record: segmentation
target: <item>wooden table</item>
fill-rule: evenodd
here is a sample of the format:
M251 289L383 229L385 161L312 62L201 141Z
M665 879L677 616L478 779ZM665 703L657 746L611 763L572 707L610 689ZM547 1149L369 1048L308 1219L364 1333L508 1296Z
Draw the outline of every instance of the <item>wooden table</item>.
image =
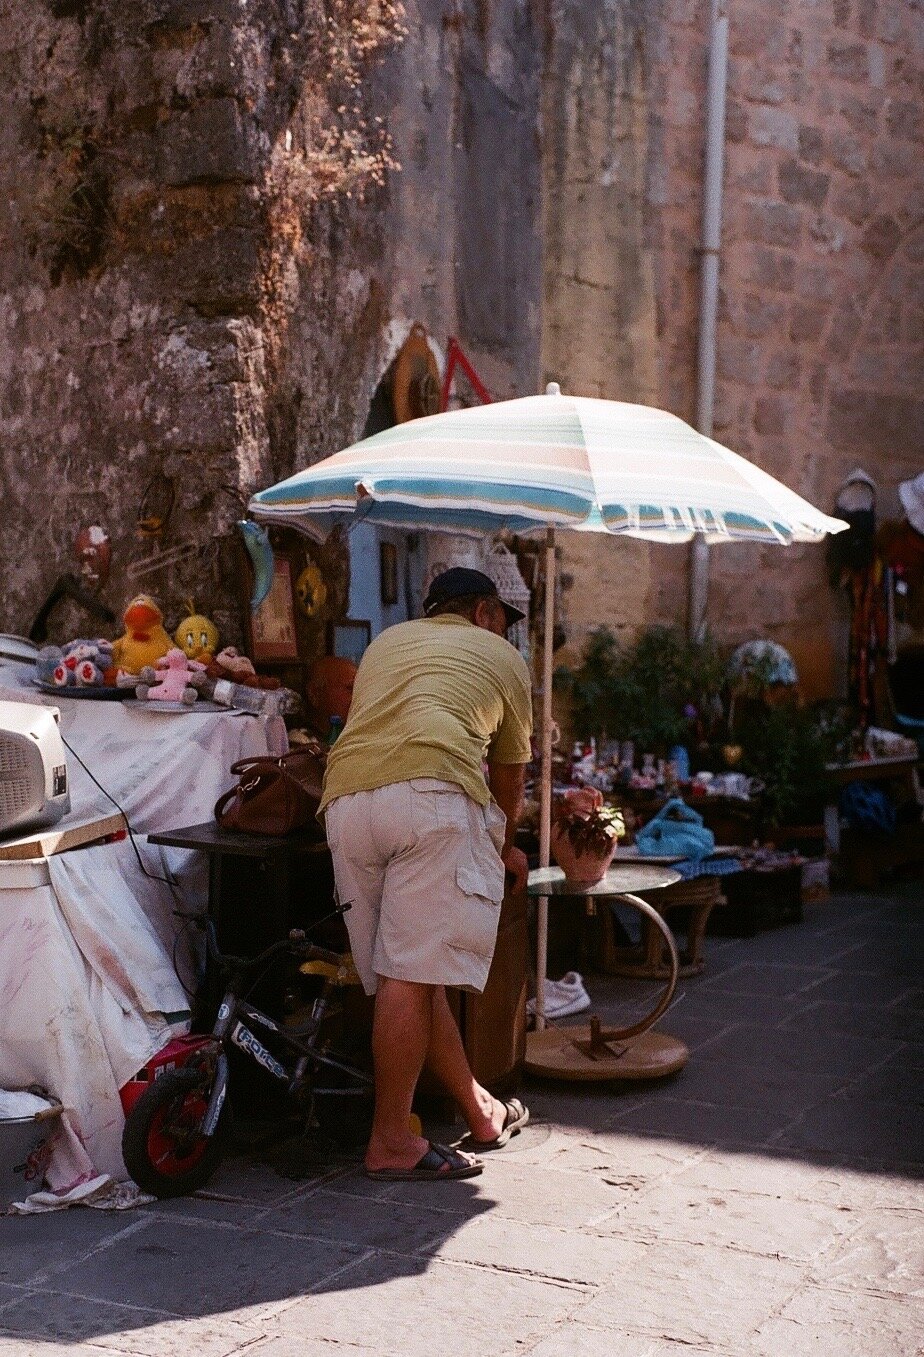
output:
M609 1044L611 1049L590 1056L584 1048L591 1041L594 1022L592 1017L589 1025L563 1028L548 1027L528 1035L525 1066L530 1073L552 1078L582 1081L603 1081L662 1077L681 1069L689 1057L689 1049L678 1038L648 1029ZM617 899L642 910L646 917L656 913L648 903L635 898L639 891L653 891L674 885L682 878L668 866L653 866L635 862L612 865L603 879L591 886L570 882L559 868L542 868L529 872L528 895L543 898L579 897L590 904L598 898ZM668 929L666 941L673 959L673 977L675 981L678 962L675 945ZM537 977L537 985L542 983L543 977Z

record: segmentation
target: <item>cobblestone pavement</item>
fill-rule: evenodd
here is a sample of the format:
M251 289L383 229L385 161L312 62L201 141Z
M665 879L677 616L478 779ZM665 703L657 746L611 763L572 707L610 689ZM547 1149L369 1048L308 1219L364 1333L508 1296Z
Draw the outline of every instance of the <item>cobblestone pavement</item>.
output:
M508 1148L488 1156L480 1179L441 1185L369 1184L350 1163L301 1162L301 1179L248 1157L230 1160L201 1196L117 1214L80 1210L40 1218L0 1220L0 1355L46 1354L247 1357L429 1357L438 1352L460 1357L598 1357L911 1357L924 1351L924 1136L922 1132L924 889L907 884L886 895L842 895L806 910L805 922L745 940L707 939L707 966L662 1024L688 1041L693 1054L683 1073L657 1086L610 1088L533 1084L527 1091L534 1121ZM624 982L592 978L588 985L604 1018Z

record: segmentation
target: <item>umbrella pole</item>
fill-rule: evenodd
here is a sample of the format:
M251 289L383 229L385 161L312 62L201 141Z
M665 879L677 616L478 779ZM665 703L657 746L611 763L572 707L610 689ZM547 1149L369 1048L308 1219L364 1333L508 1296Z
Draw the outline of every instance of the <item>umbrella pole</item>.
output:
M552 674L556 561L554 528L547 528L546 537L544 629L541 776L540 799L540 867L548 867L550 863L551 803L552 799ZM538 901L537 922L536 983L535 1010L537 1032L545 1029L544 983L547 966L548 897L540 897Z

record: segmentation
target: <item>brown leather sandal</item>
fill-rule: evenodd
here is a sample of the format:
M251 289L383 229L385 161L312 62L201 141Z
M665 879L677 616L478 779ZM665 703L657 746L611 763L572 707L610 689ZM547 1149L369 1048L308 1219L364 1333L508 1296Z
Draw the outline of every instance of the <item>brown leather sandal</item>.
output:
M480 1162L441 1144L429 1142L429 1149L412 1169L385 1168L376 1170L365 1169L366 1177L378 1181L424 1181L453 1180L473 1177L482 1173L484 1167Z

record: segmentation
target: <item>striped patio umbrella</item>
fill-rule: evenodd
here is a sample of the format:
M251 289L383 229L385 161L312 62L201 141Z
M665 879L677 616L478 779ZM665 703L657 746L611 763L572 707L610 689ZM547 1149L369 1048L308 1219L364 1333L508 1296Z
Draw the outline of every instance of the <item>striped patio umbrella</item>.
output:
M249 509L260 520L294 523L314 536L323 536L335 522L359 513L365 521L391 526L477 533L505 531L523 534L550 527L605 532L657 541L686 541L699 532L710 542L737 540L781 543L815 541L843 526L749 462L666 411L635 404L560 395L555 384L547 395L493 403L413 420L371 436L254 496Z
M493 403L417 419L373 435L254 496L248 509L262 523L287 523L321 539L337 524L358 520L412 530L426 529L473 534L546 532L546 576L543 687L540 865L550 861L552 650L556 529L599 532L661 542L685 542L700 533L711 543L738 541L778 543L818 541L848 525L824 514L757 467L668 412L648 406L562 395L553 382L544 395ZM539 901L536 1018L542 1028L546 965L547 901Z

